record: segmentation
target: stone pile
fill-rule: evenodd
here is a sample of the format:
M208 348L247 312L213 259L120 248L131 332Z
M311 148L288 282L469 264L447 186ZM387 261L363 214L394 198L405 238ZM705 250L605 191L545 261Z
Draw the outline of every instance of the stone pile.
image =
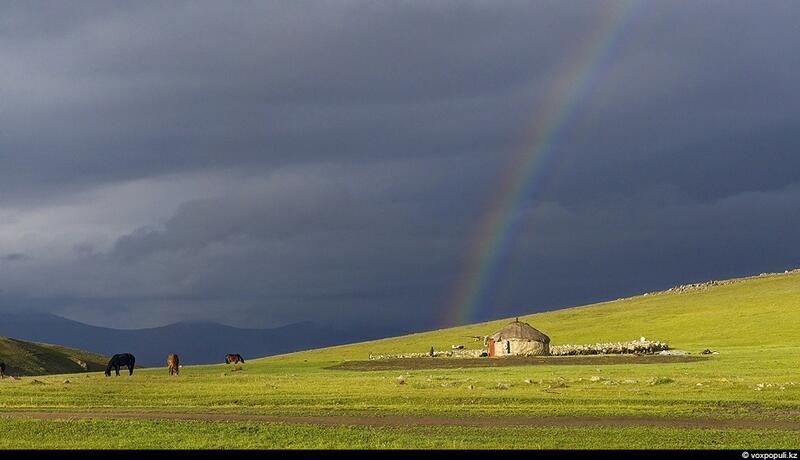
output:
M369 354L369 359L372 360L389 359L412 358L435 358L439 357L456 358L477 358L486 355L486 350L476 350L454 349L456 350L440 351L434 351L432 355L430 352L418 353L383 354Z
M582 355L613 354L653 354L670 349L666 342L642 340L626 342L602 343L575 345L570 344L562 345L550 345L550 355L555 356Z

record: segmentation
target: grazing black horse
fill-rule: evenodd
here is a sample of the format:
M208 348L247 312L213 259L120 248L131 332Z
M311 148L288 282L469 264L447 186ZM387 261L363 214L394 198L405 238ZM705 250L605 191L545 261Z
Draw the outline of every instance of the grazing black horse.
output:
M6 366L4 362L0 362L0 379L4 378L4 374L6 369Z
M132 375L133 373L135 362L135 358L132 354L128 353L114 355L110 360L106 369L105 373L106 377L111 375L111 369L114 368L118 377L120 374L120 366L127 366L129 370L129 375Z
M245 362L241 355L239 354L228 354L225 356L225 360L226 364L234 363L235 364L240 362L243 363Z

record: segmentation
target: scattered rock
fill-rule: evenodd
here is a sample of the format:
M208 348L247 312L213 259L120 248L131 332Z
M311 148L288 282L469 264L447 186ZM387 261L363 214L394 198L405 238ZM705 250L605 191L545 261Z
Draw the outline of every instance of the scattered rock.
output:
M405 378L401 375L396 380L397 384L402 385L406 383L406 382Z
M659 355L687 355L691 354L687 351L683 350L664 350L659 353Z
M598 376L592 376L590 379L591 382L597 382L601 380L602 378Z
M466 347L463 345L451 345L451 349L456 350L464 349Z
M499 389L506 390L504 389L508 389L512 386L510 384L506 383L502 383L498 382L496 388Z
M719 352L708 349L706 349L701 352L702 355L715 355L719 354Z
M368 356L369 360L395 359L404 358L431 358L441 357L464 358L475 358L488 356L488 352L484 349L454 349L456 350L426 352L424 353L407 353L385 354L374 354L370 353Z
M638 383L638 381L633 379L626 379L621 382L623 384L634 384Z
M46 384L46 383L37 379L33 379L35 380L31 381L31 384L37 385L41 385Z
M85 371L88 371L88 364L85 362L84 362L78 358L74 357L71 357L69 358Z
M70 380L67 379L62 382L64 384L69 384L71 383Z
M532 384L533 383L531 379L526 379L525 378L524 383L528 384Z
M718 286L740 283L750 278L800 273L800 268L796 268L785 270L783 272L769 273L765 272L758 275L749 277L725 280L714 280L706 282L688 284L676 286L663 291L652 292L643 294L643 296L682 293L694 291L703 291L713 287Z
M665 377L654 377L648 381L649 386L650 385L659 385L673 383L674 381L673 379Z
M474 389L474 385L470 384L467 388L471 390Z

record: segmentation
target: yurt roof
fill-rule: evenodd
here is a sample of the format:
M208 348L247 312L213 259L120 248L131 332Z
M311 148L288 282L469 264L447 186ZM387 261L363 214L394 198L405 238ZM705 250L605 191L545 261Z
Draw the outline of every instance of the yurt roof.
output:
M507 325L490 337L496 341L508 339L515 339L532 340L545 343L549 343L550 339L547 335L536 329L527 323L516 321Z

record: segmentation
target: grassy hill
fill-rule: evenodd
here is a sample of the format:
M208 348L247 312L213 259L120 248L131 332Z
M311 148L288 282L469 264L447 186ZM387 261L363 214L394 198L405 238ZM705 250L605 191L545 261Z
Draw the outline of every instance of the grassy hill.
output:
M800 269L788 273L772 274L695 285L606 302L554 311L521 316L519 320L528 322L551 337L552 345L635 340L641 337L669 342L672 347L698 352L706 348L723 349L730 347L775 347L800 345L800 332L794 325L800 324ZM463 344L467 348L480 348L483 344L468 337L493 334L514 318L499 320L349 345L321 349L266 358L271 361L318 360L366 360L369 353L426 352L432 347L438 350L448 350L454 344Z
M588 363L553 360L517 366L433 369L410 365L400 369L363 371L333 367L348 360L366 360L370 352L425 352L432 346L441 350L460 343L475 349L482 345L464 336L492 334L513 318L386 339L257 359L245 355L246 364L185 366L179 376L170 376L165 367L137 370L133 376L106 377L100 372L87 373L65 384L63 375L0 381L0 432L0 448L35 447L162 447L182 438L181 447L395 448L662 448L796 449L800 419L800 270L685 287L628 298L520 317L549 335L555 344L632 340L641 337L666 341L695 355L707 347L721 353L693 362L615 363L604 358Z
M55 374L61 374L101 370L105 368L109 358L101 355L76 349L49 344L24 341L6 337L0 337L0 361L6 362L6 375L17 376ZM86 369L80 364L86 363Z

